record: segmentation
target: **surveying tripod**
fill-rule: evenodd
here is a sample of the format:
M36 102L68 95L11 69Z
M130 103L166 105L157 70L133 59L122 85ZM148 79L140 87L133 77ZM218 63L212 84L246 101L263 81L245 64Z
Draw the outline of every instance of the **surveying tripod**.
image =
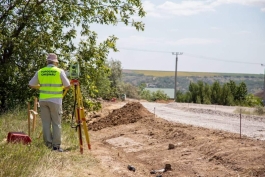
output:
M80 153L83 154L83 148L82 129L83 127L83 129L88 147L88 149L91 149L90 140L88 132L88 128L86 122L84 109L83 104L82 94L81 93L79 79L78 81L77 77L73 77L77 74L79 77L79 65L75 63L71 66L70 75L72 79L71 80L71 85L75 88L73 89L74 99L74 108L73 112L75 116L74 116L76 120L76 125L70 127L75 128L78 132L79 141L80 149ZM73 79L74 78L76 79Z

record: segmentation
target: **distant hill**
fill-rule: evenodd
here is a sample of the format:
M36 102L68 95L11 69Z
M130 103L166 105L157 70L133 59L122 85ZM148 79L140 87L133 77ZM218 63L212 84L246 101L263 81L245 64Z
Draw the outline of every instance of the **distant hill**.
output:
M207 76L211 77L216 76L230 76L237 77L235 76L243 77L241 76L252 77L259 77L264 75L262 74L253 74L235 73L220 73L202 72L194 72L178 71L177 74L179 76L196 76L203 77ZM175 71L166 71L148 70L135 70L123 69L123 73L129 73L142 74L146 76L164 77L167 76L175 76Z
M255 74L233 73L221 73L199 72L193 72L177 71L177 87L179 91L186 92L190 83L191 82L196 82L200 80L206 83L211 84L215 81L219 81L220 84L228 82L231 80L235 81L237 84L241 82L245 82L248 88L248 92L253 94L261 92L263 90L264 74ZM175 82L175 71L166 71L144 70L133 70L123 69L123 81L130 83L136 86L142 83L146 83L147 87L158 88L174 88Z

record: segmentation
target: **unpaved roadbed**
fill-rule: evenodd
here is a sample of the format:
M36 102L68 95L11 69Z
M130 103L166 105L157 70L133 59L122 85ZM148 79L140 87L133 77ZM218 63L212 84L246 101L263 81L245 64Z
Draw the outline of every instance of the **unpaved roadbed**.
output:
M234 133L240 133L240 114L231 113L238 107L227 107L227 111L225 107L219 109L214 106L210 107L210 106L205 105L205 107L201 106L197 106L197 107L185 104L176 103L172 103L166 104L162 103L140 102L146 108L152 113L161 118L171 121L181 123L213 129L222 130ZM260 116L248 115L241 115L241 131L242 135L245 135L252 138L263 140L265 140L265 117Z

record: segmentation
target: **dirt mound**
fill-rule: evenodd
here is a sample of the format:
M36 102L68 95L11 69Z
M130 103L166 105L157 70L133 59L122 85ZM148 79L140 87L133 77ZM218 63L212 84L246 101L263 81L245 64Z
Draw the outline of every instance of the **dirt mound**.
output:
M103 129L103 128L115 126L119 125L132 123L136 122L141 119L153 115L144 107L143 107L141 103L137 102L130 102L128 103L119 109L117 109L113 110L110 114L105 117L103 117L92 122L89 126L91 130L95 131Z

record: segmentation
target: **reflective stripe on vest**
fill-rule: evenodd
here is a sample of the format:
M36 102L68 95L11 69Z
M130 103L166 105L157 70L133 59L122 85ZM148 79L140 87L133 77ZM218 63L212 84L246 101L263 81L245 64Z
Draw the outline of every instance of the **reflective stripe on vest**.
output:
M62 87L64 85L60 84L40 84L41 87Z
M63 86L60 75L61 71L62 70L58 68L54 66L55 67L47 67L43 68L38 71L38 77L40 85L40 99L58 98L62 98L63 96Z

